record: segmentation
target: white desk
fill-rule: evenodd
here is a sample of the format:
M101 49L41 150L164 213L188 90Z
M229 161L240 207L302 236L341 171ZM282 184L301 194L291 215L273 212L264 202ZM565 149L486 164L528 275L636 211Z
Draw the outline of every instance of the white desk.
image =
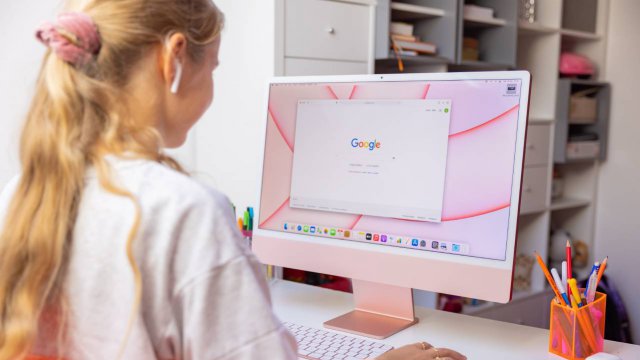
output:
M562 359L548 352L548 330L541 329L423 308L416 308L416 316L420 319L419 323L383 341L396 347L415 342L426 341L437 347L447 347L457 350L472 360L481 359L516 359L521 360ZM270 284L275 312L281 320L323 329L322 322L352 310L352 299L350 294L281 280L275 280ZM604 350L625 360L640 359L640 346L606 341Z

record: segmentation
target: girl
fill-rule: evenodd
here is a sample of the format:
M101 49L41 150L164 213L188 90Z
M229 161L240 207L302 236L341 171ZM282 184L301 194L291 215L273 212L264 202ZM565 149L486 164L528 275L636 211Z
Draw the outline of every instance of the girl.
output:
M24 359L31 355L71 359L296 359L296 343L271 312L268 290L255 258L243 244L235 227L232 211L226 197L185 175L178 163L163 153L162 148L180 146L193 125L210 105L213 97L213 72L217 66L223 17L211 0L90 0L76 6L76 12L62 13L55 23L42 25L35 36L50 49L44 58L33 99L26 120L20 144L21 173L0 195L0 360ZM411 345L384 355L386 359L462 358L457 353L423 344Z

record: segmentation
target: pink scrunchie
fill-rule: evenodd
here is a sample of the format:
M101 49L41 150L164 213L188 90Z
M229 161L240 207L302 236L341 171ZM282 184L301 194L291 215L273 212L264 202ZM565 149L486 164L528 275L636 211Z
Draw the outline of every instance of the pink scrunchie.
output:
M51 49L61 59L75 66L83 66L90 62L94 56L98 54L101 46L101 43L97 27L91 18L86 14L78 12L69 12L58 15L56 23L51 23L47 22L40 26L36 32L36 38Z

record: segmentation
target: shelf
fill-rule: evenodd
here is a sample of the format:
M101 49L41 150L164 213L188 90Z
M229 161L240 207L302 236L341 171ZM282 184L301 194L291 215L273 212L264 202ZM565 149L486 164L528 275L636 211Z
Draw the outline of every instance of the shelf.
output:
M495 70L511 70L512 66L505 64L494 63L482 61L472 61L464 60L459 63L450 65L455 69L463 71L468 70L486 71Z
M561 198L559 199L552 200L549 210L553 211L571 209L575 209L587 206L591 204L590 200L583 199L569 198Z
M575 159L571 158L567 158L564 162L556 161L554 161L554 165L593 165L596 163L597 157L598 156L591 158L579 158Z
M587 32L568 29L560 29L560 33L563 38L575 40L580 40L593 41L600 40L601 36L598 34Z
M606 82L605 82L594 80L585 79L573 78L561 78L561 80L567 80L573 85L582 85L587 86L600 87L610 85Z
M401 58L405 66L435 65L446 65L450 63L450 60L446 58L437 56L419 55L402 55ZM389 58L385 59L377 59L376 63L380 65L388 65L397 66L397 59L394 52L389 53Z
M522 210L520 211L519 216L524 216L540 214L546 211L546 208L538 208L540 209L536 209Z
M391 4L392 16L393 20L407 21L441 17L445 15L445 11L441 9L398 2L392 2Z
M518 25L519 34L530 35L542 35L558 33L560 29L546 26L542 25L538 23L531 23L523 21L520 21Z
M506 20L498 18L493 18L489 19L485 18L480 18L468 16L464 16L465 26L472 27L480 28L485 27L498 27L504 26L508 23Z
M533 118L529 118L529 124L547 124L552 123L556 120L554 119Z

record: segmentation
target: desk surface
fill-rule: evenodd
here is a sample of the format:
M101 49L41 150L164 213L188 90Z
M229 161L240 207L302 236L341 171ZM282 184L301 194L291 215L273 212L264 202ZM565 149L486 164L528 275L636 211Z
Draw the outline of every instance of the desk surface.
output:
M464 354L470 359L517 359L521 360L562 359L548 352L548 330L478 318L470 316L416 307L416 316L420 319L419 323L382 341L396 347L415 342L426 341L437 347L446 347L454 349ZM353 309L351 294L275 279L270 285L272 294L274 310L281 320L318 328L322 328L323 322ZM623 359L640 359L640 346L608 341L606 341L604 348L606 352L617 355Z

